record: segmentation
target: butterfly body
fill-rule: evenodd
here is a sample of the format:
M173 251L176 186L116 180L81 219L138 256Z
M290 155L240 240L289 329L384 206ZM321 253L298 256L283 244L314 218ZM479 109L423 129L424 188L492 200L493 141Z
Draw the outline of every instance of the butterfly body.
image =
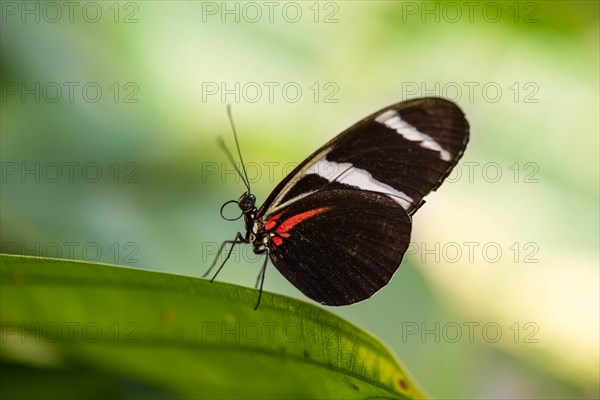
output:
M377 112L358 122L331 140L298 165L274 190L258 211L254 206L256 198L247 191L237 202L243 213L246 235L238 234L232 244L251 243L256 254L265 254L289 281L307 296L323 304L336 306L352 304L370 297L388 283L400 264L409 244L413 215L424 202L423 198L438 187L461 157L468 141L469 127L462 111L453 103L443 99L425 98L398 103ZM264 280L267 257L257 283Z

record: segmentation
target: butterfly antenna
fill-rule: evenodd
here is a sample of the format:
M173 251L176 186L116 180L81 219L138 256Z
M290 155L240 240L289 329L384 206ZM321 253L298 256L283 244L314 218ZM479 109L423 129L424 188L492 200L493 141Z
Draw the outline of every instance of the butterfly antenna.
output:
M220 146L227 156L230 162L239 175L247 189L249 193L250 191L249 183L246 180L244 176L238 167L231 153L227 147L222 137L219 137L218 140Z
M248 193L251 193L250 188L250 184L245 166L242 156L237 135L237 134L233 120L231 109L231 104L227 104L227 112L231 127L233 131L234 136L239 157L242 167L244 174L246 186L248 190ZM239 174L239 169L238 172Z

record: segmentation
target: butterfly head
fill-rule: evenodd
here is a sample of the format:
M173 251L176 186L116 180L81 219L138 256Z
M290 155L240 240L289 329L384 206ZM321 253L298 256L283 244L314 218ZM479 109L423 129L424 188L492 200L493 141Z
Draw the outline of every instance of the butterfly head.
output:
M256 211L255 203L257 198L252 194L246 191L238 200L230 200L224 203L221 207L220 213L222 218L229 221L233 221L237 220L243 216L246 220L247 218L253 219ZM234 218L229 218L224 215L224 209L227 205L236 203L242 212L238 217Z
M243 213L246 213L253 210L255 207L256 198L253 194L246 192L239 198L238 203L238 205L240 209L241 209Z

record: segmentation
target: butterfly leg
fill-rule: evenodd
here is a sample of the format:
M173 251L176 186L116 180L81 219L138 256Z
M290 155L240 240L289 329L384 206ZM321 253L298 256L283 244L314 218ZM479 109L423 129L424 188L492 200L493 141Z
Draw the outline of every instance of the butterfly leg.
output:
M268 248L265 254L265 259L263 265L256 282L255 288L259 287L259 293L258 299L255 307L254 310L257 310L260 304L263 290L263 285L265 276L266 268L268 263L269 257L269 252ZM260 286L259 286L259 282L260 282Z
M216 277L219 273L229 258L235 245L246 242L239 231L234 240L230 240L224 241L221 245L213 262L210 267L203 276L204 277L208 276L218 260L226 244L232 244L226 257L210 281L213 282Z

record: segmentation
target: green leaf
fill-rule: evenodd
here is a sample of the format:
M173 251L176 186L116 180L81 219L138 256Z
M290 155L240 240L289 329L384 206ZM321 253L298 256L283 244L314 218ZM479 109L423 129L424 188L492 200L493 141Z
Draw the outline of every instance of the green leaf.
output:
M304 302L265 292L260 308L254 311L257 291L238 286L182 276L129 268L45 258L1 255L0 281L2 398L65 398L133 398L177 397L182 398L405 398L423 398L422 394L387 348L370 334L327 311Z

